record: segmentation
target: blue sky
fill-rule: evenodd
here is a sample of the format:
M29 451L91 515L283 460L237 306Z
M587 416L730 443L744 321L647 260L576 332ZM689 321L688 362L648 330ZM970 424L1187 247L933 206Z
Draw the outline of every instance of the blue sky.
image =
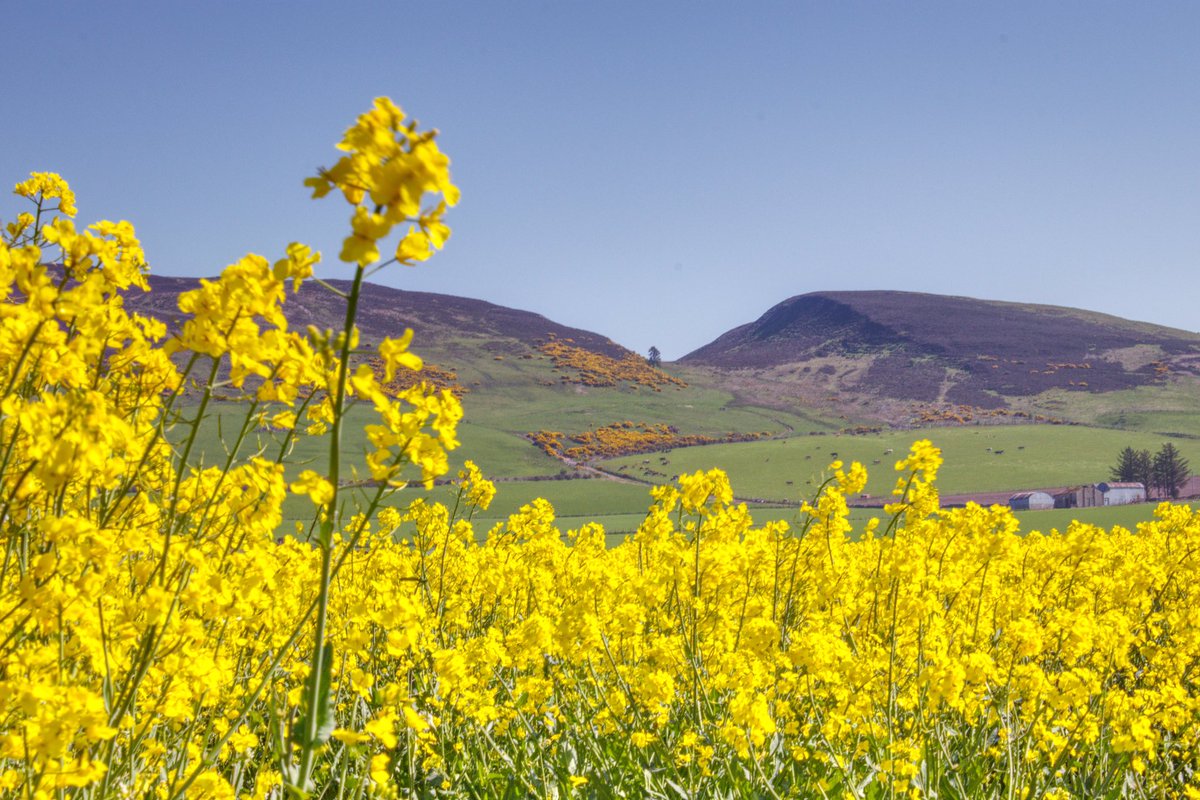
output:
M425 126L439 128L464 200L448 219L455 233L445 252L421 268L393 268L375 279L396 287L480 297L599 332L641 352L656 344L669 359L680 356L792 295L827 289L901 289L1076 306L1197 331L1200 276L1200 4L585 2L470 3L25 3L6 16L34 35L7 37L2 76L8 95L0 133L0 180L14 184L33 169L61 171L80 195L80 219L125 218L135 223L156 273L209 276L248 251L277 258L289 241L301 240L325 251L324 276L349 274L336 258L349 207L309 200L301 180L336 157L333 142L376 95L389 95ZM6 219L20 207L14 199L0 202Z

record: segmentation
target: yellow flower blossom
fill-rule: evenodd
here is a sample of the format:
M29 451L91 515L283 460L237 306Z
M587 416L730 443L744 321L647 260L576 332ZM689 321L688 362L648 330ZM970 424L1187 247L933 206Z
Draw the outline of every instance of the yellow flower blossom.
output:
M318 506L325 506L333 499L334 493L332 484L324 477L312 470L304 470L300 475L298 480L292 483L290 487L293 493L309 496L314 504Z
M420 357L408 351L413 337L412 329L406 329L404 334L400 339L384 338L378 348L379 354L385 365L385 382L391 382L399 368L417 371L422 369L423 363Z
M58 173L48 172L33 172L28 179L17 184L14 188L14 193L34 200L39 195L48 199L58 199L59 203L58 207L66 216L73 217L77 212L75 205L75 196L66 181Z

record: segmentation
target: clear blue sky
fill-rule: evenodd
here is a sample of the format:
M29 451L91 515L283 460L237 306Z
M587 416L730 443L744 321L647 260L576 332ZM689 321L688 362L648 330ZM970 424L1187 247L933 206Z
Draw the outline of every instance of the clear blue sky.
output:
M336 258L348 206L310 200L300 181L337 157L333 142L375 95L389 95L426 126L438 127L464 199L448 220L455 231L446 251L420 269L397 268L377 277L391 286L480 297L599 332L643 353L652 344L674 359L794 294L827 289L903 289L1076 306L1193 330L1200 327L1200 5L1192 3L856 3L554 2L324 4L304 2L12 3L0 73L7 94L0 133L0 180L11 185L32 170L59 170L80 196L80 219L125 218L134 222L158 274L210 275L248 251L276 257L290 240L302 240L326 252L325 275L346 274ZM19 208L13 199L0 201L6 220Z

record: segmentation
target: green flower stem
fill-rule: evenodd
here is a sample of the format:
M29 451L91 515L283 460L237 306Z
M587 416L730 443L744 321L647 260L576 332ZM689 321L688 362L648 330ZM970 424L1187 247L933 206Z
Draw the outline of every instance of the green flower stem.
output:
M331 432L328 468L328 478L332 486L332 496L326 507L326 520L320 528L319 545L322 552L322 562L315 632L305 712L300 724L304 727L299 769L296 784L301 789L306 786L312 773L315 755L318 748L319 710L326 699L321 696L321 682L318 678L326 667L324 660L326 653L324 646L326 631L333 556L333 535L338 526L338 500L340 476L340 444L353 329L365 270L360 266L356 271L354 281L347 299L347 307L344 325Z

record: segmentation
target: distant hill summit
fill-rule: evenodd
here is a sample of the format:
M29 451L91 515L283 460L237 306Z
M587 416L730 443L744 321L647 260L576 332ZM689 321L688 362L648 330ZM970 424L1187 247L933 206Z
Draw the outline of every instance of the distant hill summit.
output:
M362 286L357 316L363 359L370 359L366 352L386 337L400 338L409 327L414 331L413 350L425 361L420 373L403 371L396 376L397 387L420 380L463 394L477 392L510 399L566 389L573 394L598 389L659 391L664 386L684 383L647 364L644 358L601 335L558 323L539 314L459 296L401 290L367 282ZM292 329L302 331L310 324L320 329L340 330L344 322L345 300L314 281L308 281L295 294L290 292L283 307ZM180 294L198 286L200 279L152 276L150 293L133 290L125 294L125 307L161 319L174 329L183 323L178 301ZM329 280L331 287L347 293L353 284L346 280Z
M680 359L681 364L723 371L747 371L775 380L822 383L826 388L894 399L969 405L984 408L1004 408L1010 398L1031 396L1054 389L1094 392L1119 390L1163 382L1172 374L1200 375L1200 334L1070 308L895 291L815 292L793 297L771 308L756 321L734 329Z
M570 339L578 347L613 358L623 358L631 352L604 336L557 323L541 315L466 297L395 289L378 284L366 283L360 296L357 320L363 342L374 343L385 337L398 337L409 327L416 333L415 349L422 352L431 346L446 345L465 339L479 339L491 342L493 351L512 350L518 344L530 347L547 338ZM307 325L338 330L343 325L345 306L343 299L317 284L308 281L296 294L289 293L285 307L291 325L302 329ZM172 325L182 318L177 305L179 293L198 287L198 279L151 275L151 293L131 292L126 297L127 308L155 316ZM345 293L351 289L349 280L328 280L329 284Z

